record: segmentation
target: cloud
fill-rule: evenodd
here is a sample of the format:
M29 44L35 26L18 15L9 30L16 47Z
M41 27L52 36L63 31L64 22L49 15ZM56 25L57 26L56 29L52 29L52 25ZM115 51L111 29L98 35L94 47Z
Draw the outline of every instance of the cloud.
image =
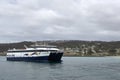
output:
M115 1L111 0L99 0L101 1L95 0L48 0L42 1L44 0L0 0L0 30L1 34L0 35L1 39L0 41L3 42L15 41L34 40L51 40L55 39L56 40L60 39L65 40L71 39L86 40L108 40L106 41L115 40L120 40L120 34L119 36L120 30L120 26L119 28L120 22L120 10L119 12L120 6L120 1L118 0Z

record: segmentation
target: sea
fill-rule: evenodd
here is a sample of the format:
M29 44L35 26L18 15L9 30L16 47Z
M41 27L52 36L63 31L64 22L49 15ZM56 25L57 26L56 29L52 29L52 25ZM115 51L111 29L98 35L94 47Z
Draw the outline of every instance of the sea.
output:
M62 62L57 63L39 62L28 62L10 61L6 61L6 57L2 56L1 58L0 56L0 80L120 80L120 57L64 57L62 58Z

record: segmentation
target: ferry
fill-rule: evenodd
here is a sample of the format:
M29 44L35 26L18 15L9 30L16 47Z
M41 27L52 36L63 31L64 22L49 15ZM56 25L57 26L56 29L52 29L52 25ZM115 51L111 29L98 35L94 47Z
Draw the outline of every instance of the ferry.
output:
M61 61L61 59L63 55L63 51L62 51L55 46L47 45L32 45L32 46L28 48L27 46L25 49L12 49L7 51L7 57L6 55L7 61Z

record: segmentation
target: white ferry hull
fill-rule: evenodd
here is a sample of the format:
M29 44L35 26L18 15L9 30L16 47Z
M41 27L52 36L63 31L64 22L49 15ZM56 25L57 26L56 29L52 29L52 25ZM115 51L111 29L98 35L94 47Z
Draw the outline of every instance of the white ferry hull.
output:
M59 53L50 53L50 55L46 56L34 56L28 57L30 56L26 57L14 57L16 56L11 57L7 57L7 60L10 61L61 61L62 55L63 57L63 52Z

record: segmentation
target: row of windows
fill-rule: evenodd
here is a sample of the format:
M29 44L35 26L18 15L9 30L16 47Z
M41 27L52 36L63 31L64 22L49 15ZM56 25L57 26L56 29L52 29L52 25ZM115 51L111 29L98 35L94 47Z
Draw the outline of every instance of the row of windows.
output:
M8 51L9 53L16 52L56 52L58 50L22 50L18 51L17 50L13 51Z

